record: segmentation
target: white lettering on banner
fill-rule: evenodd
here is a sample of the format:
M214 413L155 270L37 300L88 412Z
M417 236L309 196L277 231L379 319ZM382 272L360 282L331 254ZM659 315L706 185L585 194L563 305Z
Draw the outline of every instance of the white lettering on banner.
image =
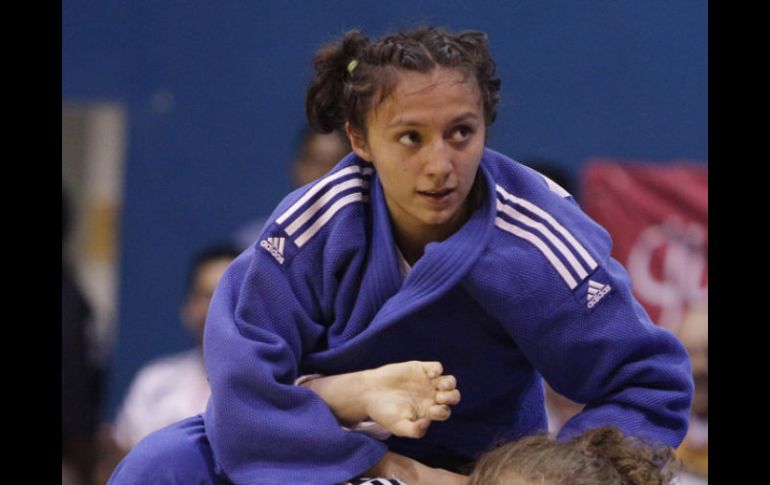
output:
M708 285L703 283L704 277L707 273L707 228L699 223L683 224L680 220L672 219L661 224L651 226L642 231L632 245L626 266L632 279L634 290L638 297L644 301L662 308L658 323L675 332L686 310L692 306L708 303ZM654 274L657 254L663 257L659 267L663 276Z

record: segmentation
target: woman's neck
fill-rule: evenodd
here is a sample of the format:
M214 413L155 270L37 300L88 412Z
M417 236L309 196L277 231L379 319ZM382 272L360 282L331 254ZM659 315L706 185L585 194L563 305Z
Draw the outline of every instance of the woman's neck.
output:
M435 228L418 228L394 227L394 237L395 241L408 263L412 266L422 257L426 245L431 242L440 242L446 239L459 229L466 220L463 214L463 218ZM461 210L465 213L465 207Z
M410 226L405 225L401 226L394 224L394 239L409 265L412 266L423 256L425 247L428 243L444 241L461 228L468 220L481 203L483 192L483 185L481 177L477 175L476 180L463 205L458 211L455 216L444 224L437 226L414 225Z

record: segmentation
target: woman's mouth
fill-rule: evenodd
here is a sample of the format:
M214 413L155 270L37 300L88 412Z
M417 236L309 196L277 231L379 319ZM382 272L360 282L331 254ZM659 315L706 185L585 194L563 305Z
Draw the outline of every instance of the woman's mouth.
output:
M425 197L429 200L435 203L442 203L446 201L449 197L455 190L455 188L442 188L440 189L436 189L425 191L418 191L419 194Z

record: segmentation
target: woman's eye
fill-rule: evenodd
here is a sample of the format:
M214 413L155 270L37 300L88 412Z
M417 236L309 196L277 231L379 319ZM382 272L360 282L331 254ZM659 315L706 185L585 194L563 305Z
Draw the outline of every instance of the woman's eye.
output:
M420 142L420 136L415 132L410 132L401 136L398 140L398 142L404 145L409 146L413 146Z
M451 139L456 142L463 142L467 140L471 136L473 132L472 128L463 125L458 127L453 131Z

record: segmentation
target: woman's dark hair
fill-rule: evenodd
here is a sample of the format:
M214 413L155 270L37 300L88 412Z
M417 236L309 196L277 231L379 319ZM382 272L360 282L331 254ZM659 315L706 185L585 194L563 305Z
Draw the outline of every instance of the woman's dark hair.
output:
M620 429L607 426L588 431L568 442L559 442L547 435L529 436L503 446L483 455L474 468L469 485L535 484L552 485L669 485L673 479L679 464L671 447L655 448L639 440L624 436Z
M398 69L425 73L439 67L460 69L465 75L476 79L481 95L487 126L491 125L496 116L496 106L499 100L500 80L495 77L495 65L489 54L486 34L478 31L465 31L455 35L443 29L434 27L422 27L410 31L389 35L372 42L358 29L349 31L340 39L319 49L313 60L315 74L309 86L306 101L306 111L309 123L317 131L327 133L343 127L347 120L355 130L366 133L365 119L368 111L378 106L396 87Z

